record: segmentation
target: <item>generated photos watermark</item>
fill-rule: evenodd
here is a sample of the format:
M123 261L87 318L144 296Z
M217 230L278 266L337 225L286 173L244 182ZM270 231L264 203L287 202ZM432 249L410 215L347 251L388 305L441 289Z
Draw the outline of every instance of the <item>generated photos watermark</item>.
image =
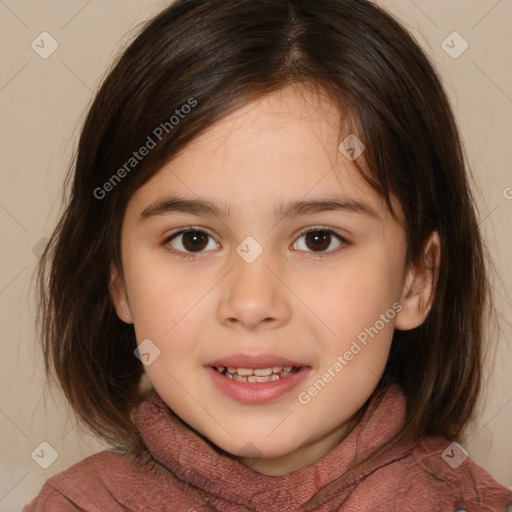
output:
M157 345L150 339L146 338L136 347L134 351L134 355L142 362L144 366L149 366L159 357L161 352Z
M179 108L175 109L174 113L168 120L161 123L157 126L147 138L144 144L138 150L133 152L131 157L101 186L94 189L93 194L96 199L101 200L105 198L107 194L113 190L117 184L136 167L163 138L164 134L170 133L178 123L188 115L197 104L197 100L192 97Z
M32 451L31 456L32 458L41 468L46 469L50 467L58 458L58 452L49 442L43 441Z
M353 360L355 356L361 352L364 347L368 345L369 337L373 339L402 309L401 303L394 303L386 312L380 315L379 320L376 321L373 326L366 328L357 335L356 339L352 340L350 347L331 364L325 373L306 390L299 393L297 398L301 404L306 405L310 403L311 399L318 395L327 385L330 382Z
M469 456L468 452L459 444L456 442L452 442L442 453L442 457L445 462L453 469L457 469Z
M338 149L348 160L352 162L358 158L365 151L366 147L362 141L354 134L350 134L339 144Z

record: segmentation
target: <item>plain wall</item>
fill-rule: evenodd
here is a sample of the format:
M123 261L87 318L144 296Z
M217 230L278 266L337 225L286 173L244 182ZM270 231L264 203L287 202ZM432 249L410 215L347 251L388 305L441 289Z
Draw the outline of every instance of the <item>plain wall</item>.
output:
M131 38L136 26L166 6L167 1L117 0L80 0L56 1L6 0L0 2L1 49L0 88L0 153L1 157L0 232L2 242L0 274L0 325L2 357L0 367L0 511L18 511L37 494L47 478L104 447L95 439L76 428L76 422L58 393L45 395L43 363L34 326L35 314L32 277L41 246L52 231L60 209L63 181L85 112L100 81L121 45ZM495 261L498 277L494 285L503 328L495 366L487 384L488 397L476 427L465 446L471 456L503 484L512 487L512 395L510 334L512 271L508 264L512 259L511 213L512 209L512 143L512 73L511 60L512 34L512 2L503 0L414 0L384 0L379 2L403 21L431 57L442 77L453 104L477 187L482 226ZM49 468L41 469L30 455L44 440L54 447L59 456ZM30 45L43 32L48 32L58 43L57 51L44 60ZM452 53L461 50L463 41L456 36L447 37L456 30L470 46L455 59L442 48L446 39ZM45 51L51 46L46 38Z

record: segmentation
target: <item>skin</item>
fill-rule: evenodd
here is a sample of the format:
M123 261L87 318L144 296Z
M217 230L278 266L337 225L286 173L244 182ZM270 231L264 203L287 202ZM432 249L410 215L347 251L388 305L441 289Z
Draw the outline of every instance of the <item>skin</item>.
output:
M120 238L124 276L112 265L112 292L117 314L125 322L134 324L138 344L147 337L160 349L160 356L144 370L166 405L195 430L254 470L269 475L282 475L317 462L349 434L350 421L373 392L385 368L394 329L410 329L422 324L431 306L436 277L424 266L405 267L406 241L403 227L390 215L383 200L369 187L349 160L339 150L339 127L344 120L327 96L309 89L291 86L246 105L215 124L135 192L127 206ZM275 354L310 365L311 371L304 383L273 402L262 404L241 404L217 390L203 364L234 353ZM299 402L297 395L319 379L364 329L374 325L381 315L398 302L402 309L307 405ZM273 209L282 202L325 198L334 194L365 203L379 214L375 217L349 211L327 211L283 218L273 216ZM228 204L232 211L232 217L174 212L139 220L143 209L170 194ZM189 260L176 253L194 249L183 234L166 243L171 234L190 226L209 231L212 235ZM333 229L348 241L347 245L332 235L320 251L302 232L311 226ZM246 263L235 250L247 236L253 237L264 251L253 263ZM434 232L425 247L425 257L434 267L439 261L439 239Z

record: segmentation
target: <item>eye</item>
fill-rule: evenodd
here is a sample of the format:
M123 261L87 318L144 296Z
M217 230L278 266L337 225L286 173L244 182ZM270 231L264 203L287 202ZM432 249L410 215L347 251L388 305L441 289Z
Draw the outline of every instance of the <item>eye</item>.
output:
M299 241L304 237L304 242L303 247L296 247L301 244L296 241L293 245L293 249L304 250L307 252L319 253L318 256L324 256L324 253L335 253L341 246L348 245L348 243L346 239L334 231L330 229L318 227L312 227L300 235L298 239ZM335 245L333 248L333 241Z
M192 227L185 230L178 231L169 237L164 241L164 245L168 244L174 249L177 254L186 258L189 257L193 257L193 253L200 253L210 246L210 249L214 249L220 247L213 239L213 237L204 230ZM209 237L213 243L208 242Z
M221 247L209 233L202 229L191 226L191 227L179 231L166 238L163 242L163 245L170 245L174 253L185 258L194 258L196 253L197 254ZM316 256L324 256L332 253L336 253L340 247L349 245L349 242L342 236L331 229L319 227L312 227L301 234L293 245L293 248L298 250L315 253ZM303 247L300 247L300 239L304 239Z

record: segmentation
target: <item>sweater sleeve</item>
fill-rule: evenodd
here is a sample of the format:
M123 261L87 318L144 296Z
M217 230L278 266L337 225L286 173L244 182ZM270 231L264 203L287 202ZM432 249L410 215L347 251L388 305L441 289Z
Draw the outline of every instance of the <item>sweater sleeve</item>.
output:
M76 511L84 512L84 509L79 507L67 498L50 484L47 481L42 488L38 496L33 499L30 503L24 506L22 512L78 512ZM93 510L97 510L95 507Z
M67 469L50 477L44 484L38 496L23 508L22 512L127 512L132 509L124 497L127 490L131 488L131 482L124 477L130 471L132 462L127 458L111 452L105 451L89 456ZM136 481L140 475L137 471L130 473Z

